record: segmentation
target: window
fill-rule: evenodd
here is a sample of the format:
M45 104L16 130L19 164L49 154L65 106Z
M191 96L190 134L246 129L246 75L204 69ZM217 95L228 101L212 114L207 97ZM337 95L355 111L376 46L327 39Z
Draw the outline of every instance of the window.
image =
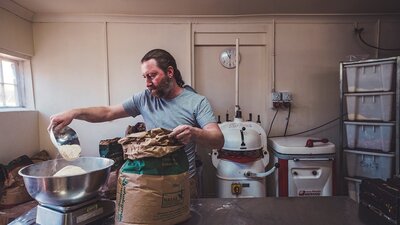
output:
M23 99L24 99L23 93L24 89L24 83L22 79L21 71L22 66L22 62L15 59L9 58L0 55L0 108L25 107Z

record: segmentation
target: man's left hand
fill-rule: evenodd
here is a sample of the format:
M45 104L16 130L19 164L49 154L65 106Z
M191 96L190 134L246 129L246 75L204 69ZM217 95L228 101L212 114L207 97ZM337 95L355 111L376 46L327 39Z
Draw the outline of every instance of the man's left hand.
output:
M194 133L196 128L193 127L188 125L180 125L173 129L173 130L169 135L170 138L174 138L178 140L180 142L186 145L187 144L192 140L193 140L195 136Z

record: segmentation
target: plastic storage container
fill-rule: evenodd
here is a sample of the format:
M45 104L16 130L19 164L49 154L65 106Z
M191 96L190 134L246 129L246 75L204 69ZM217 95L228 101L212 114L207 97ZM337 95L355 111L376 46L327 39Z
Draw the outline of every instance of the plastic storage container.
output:
M348 150L344 150L346 157L347 175L351 177L357 177L378 178L386 180L388 178L390 178L393 170L393 166L394 158L395 157L394 153L382 153L362 151Z
M392 149L394 141L393 137L395 124L394 122L377 123L369 122L361 122L345 121L344 123L346 128L347 142L347 147L354 149L358 148L376 150L380 150L386 152L390 151Z
M373 62L368 62L360 64L348 65L344 66L345 70L347 79L347 86L348 92L361 92L392 91L394 88L394 78L395 70L394 70L396 62L394 59L393 61Z
M345 177L343 178L347 181L348 187L348 195L350 198L358 203L359 201L360 187L361 181L362 183L362 178L358 177Z
M347 114L348 120L363 120L386 121L390 121L395 119L394 106L395 92L374 92L372 93L359 93L345 94L348 116Z

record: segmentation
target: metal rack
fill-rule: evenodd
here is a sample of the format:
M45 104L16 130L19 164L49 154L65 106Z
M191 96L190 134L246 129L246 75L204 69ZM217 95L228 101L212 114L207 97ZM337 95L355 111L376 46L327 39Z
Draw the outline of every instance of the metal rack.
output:
M364 66L378 65L386 63L390 64L393 63L393 75L394 77L392 82L394 82L390 91L394 92L393 112L394 114L394 135L392 136L394 144L394 149L389 152L394 152L394 170L391 176L400 176L400 144L399 140L400 136L400 56L394 57L379 59L374 59L349 62L340 62L340 110L341 114L340 127L340 150L337 155L339 165L336 170L337 174L337 186L338 194L347 194L345 191L347 182L344 182L344 177L346 174L346 164L344 150L348 148L347 144L348 142L345 127L345 122L348 121L347 109L345 95L349 93L347 89L347 68L350 66ZM383 91L376 91L381 93L389 92L387 90ZM358 93L369 93L362 91ZM377 121L378 124L383 121Z

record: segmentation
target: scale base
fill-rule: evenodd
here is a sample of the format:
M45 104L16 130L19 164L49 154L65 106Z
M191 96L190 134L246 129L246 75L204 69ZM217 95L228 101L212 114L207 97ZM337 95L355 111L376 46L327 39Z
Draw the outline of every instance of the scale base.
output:
M37 206L37 210L36 223L42 225L52 225L56 224L63 225L83 225L88 224L97 220L111 216L114 212L115 208L115 203L110 200L99 200L95 202L87 205L75 210L67 212L62 212L40 205Z

